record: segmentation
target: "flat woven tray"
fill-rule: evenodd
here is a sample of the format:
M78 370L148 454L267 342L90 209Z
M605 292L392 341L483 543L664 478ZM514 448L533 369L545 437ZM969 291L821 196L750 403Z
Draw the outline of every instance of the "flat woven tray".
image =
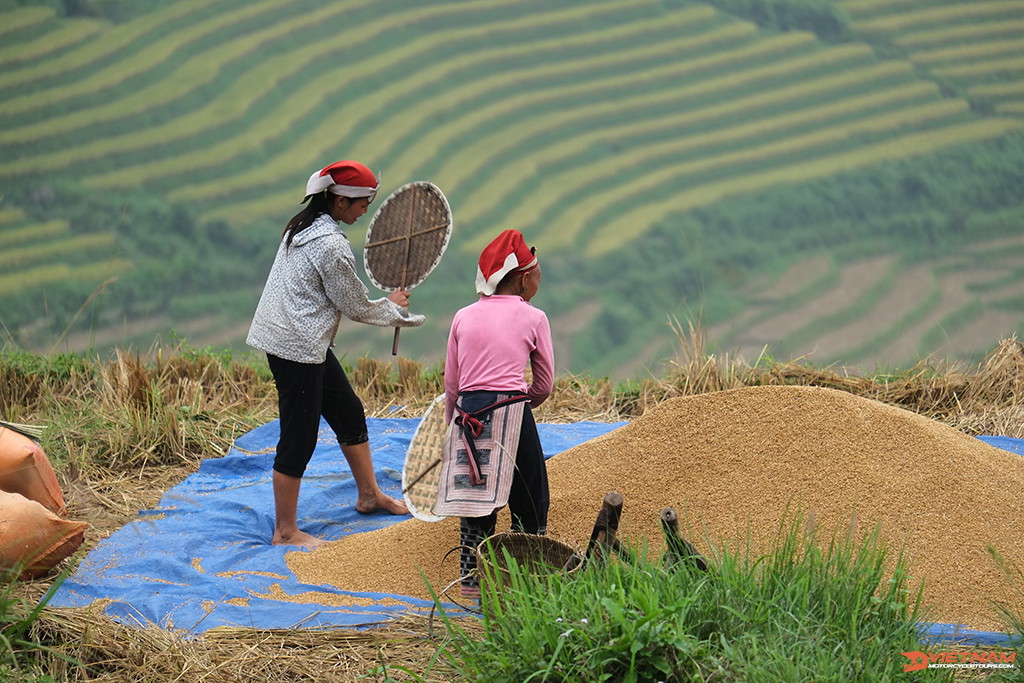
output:
M369 277L375 286L384 291L395 291L399 289L410 289L421 283L438 264L447 246L451 233L452 215L446 198L439 188L427 181L416 181L405 185L394 191L377 210L368 229L364 252L364 265Z
M441 460L447 428L444 419L444 397L443 393L434 400L422 418L411 440L402 472L402 489L405 502L413 516L423 521L434 522L442 520L443 516L434 515L432 511L436 502L441 471Z

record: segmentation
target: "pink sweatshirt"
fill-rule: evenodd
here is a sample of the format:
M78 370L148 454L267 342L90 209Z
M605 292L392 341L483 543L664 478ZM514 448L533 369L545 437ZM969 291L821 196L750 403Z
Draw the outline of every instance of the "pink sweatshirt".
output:
M541 405L550 394L553 384L553 348L549 324L546 314L520 297L512 295L481 296L477 302L459 310L454 317L448 341L444 378L446 398L445 422L450 422L460 391L479 390L528 393L532 408ZM532 367L532 383L527 387L524 371L528 362Z

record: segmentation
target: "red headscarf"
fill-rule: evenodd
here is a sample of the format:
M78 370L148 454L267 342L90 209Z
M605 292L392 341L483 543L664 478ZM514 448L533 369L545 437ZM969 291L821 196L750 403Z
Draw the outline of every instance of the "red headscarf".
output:
M320 193L326 190L336 195L353 198L362 198L367 197L371 199L375 196L379 186L379 181L370 169L357 161L343 160L330 165L312 174L307 182L306 189L306 196Z
M478 293L491 296L500 282L508 273L514 271L525 272L531 270L539 264L533 250L527 246L521 232L510 229L504 231L483 250L479 259L476 280L476 288Z

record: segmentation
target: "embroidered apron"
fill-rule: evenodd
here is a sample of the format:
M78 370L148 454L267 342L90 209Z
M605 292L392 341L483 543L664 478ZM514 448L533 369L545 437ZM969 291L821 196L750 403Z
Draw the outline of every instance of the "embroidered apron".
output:
M460 405L456 405L456 414L449 425L445 438L437 500L433 510L434 514L444 516L481 517L507 504L513 478L525 404L528 398L525 394L494 392L498 395L495 402L471 413L464 411Z

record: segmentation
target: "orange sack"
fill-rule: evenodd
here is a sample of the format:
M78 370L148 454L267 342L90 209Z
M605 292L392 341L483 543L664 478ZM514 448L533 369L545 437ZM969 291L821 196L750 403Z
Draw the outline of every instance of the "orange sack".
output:
M17 493L40 504L57 515L63 515L66 511L66 504L54 471L45 451L32 439L14 430L0 426L0 490L10 493Z
M0 572L7 570L20 570L19 579L32 579L45 574L61 561L76 551L81 545L84 539L85 522L66 520L59 517L39 503L16 493L0 492Z

